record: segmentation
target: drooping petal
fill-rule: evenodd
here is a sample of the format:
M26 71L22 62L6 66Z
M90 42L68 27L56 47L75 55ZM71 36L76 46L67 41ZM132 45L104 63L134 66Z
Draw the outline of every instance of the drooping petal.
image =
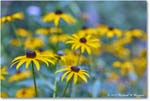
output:
M81 73L77 75L79 76L79 77L87 83L87 80L85 76Z
M40 69L40 65L38 61L36 60L32 60L36 67L37 71L41 70Z
M18 68L27 60L23 60L19 62L16 67L16 70L20 69Z
M88 77L89 77L91 76L87 73L82 71L80 72L82 73Z
M63 81L65 77L70 71L68 71L64 73L61 78L61 81Z
M60 17L58 16L56 16L54 20L55 27L56 26L60 25L59 24Z
M35 58L38 60L43 62L48 66L49 66L48 62L44 59L46 58Z
M25 68L28 69L29 65L31 61L32 60L28 60L26 63Z
M27 56L20 56L16 57L16 58L12 60L12 62L17 61L17 60L25 58Z
M10 66L11 69L15 64L19 62L20 61L17 61L13 62Z
M56 71L55 73L62 72L68 70L68 68L63 68L61 69Z
M75 73L74 76L74 84L78 83L77 82L78 75Z
M70 80L74 73L72 71L68 76L66 80L68 82Z

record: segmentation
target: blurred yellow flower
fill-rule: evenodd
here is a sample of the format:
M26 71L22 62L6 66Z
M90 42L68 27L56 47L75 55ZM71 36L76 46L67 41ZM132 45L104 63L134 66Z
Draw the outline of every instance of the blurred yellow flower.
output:
M19 46L20 42L18 39L12 39L11 41L10 39L10 44L13 46Z
M9 97L7 92L3 91L1 91L0 94L1 98L8 98Z
M121 69L121 75L124 76L130 73L133 73L135 71L133 63L128 61L121 62L117 61L116 61L114 62L113 62L112 66L113 64L113 66Z
M49 42L51 43L64 42L68 39L68 35L64 34L60 34L58 35L53 35L49 37Z
M43 35L47 35L49 32L48 28L38 28L35 32L35 33Z
M119 75L117 73L113 72L108 72L108 75L107 80L109 81L118 82L119 80Z
M45 22L50 22L54 21L55 26L59 26L59 21L62 19L69 24L75 23L76 21L73 17L69 15L64 13L64 12L60 10L56 10L55 12L51 12L43 16L42 21Z
M0 21L2 24L7 22L11 22L15 20L23 20L24 19L24 15L23 12L17 12L15 13L10 15L4 16L0 19Z
M138 38L142 40L146 40L146 34L143 30L137 29L132 29L125 32L125 37L131 39L132 40L134 38Z
M146 70L146 66L147 62L146 61L146 57L135 57L137 58L133 58L132 61L132 62L135 67L135 71L138 76L138 77L142 77Z
M81 35L81 34L86 35L97 35L98 34L96 29L94 28L92 28L84 26L80 29L82 30L79 30L78 34Z
M0 80L5 80L5 77L4 76L8 74L8 73L6 68L8 67L4 66L0 68L1 73L0 74Z
M39 62L44 62L48 67L48 62L51 62L49 63L54 64L54 61L47 57L47 56L39 54L38 52L34 51L28 51L27 50L26 55L22 56L19 56L12 60L12 63L10 67L11 67L16 64L18 64L16 66L16 70L20 69L18 68L22 66L20 65L23 65L25 63L26 63L25 67L27 70L30 64L31 63L35 64L36 67L38 71L40 70L40 66Z
M44 45L44 41L42 39L38 38L37 38L33 37L35 38L30 38L26 39L25 43L24 44L25 48L31 50L32 50L43 47Z
M11 82L9 83L16 81L18 81L31 77L32 74L31 71L20 71L22 72L18 72L14 74L9 77L8 82Z
M85 35L81 34L83 35L78 34L74 34L70 37L69 38L66 42L68 44L72 44L72 47L70 47L74 50L80 49L81 53L84 53L86 50L88 54L91 54L91 50L97 48L101 47L100 46L100 42L99 39L96 38L91 35Z
M66 76L67 76L66 81L67 82L71 80L73 77L73 81L75 85L76 84L78 80L79 77L85 82L87 83L87 77L90 77L86 70L83 70L75 66L71 66L69 67L63 68L56 71L56 73L61 72L65 72L62 76L61 78L62 82L65 77Z
M63 51L65 51L65 53L62 57L61 55L61 64L66 67L69 66L75 65L74 66L78 64L79 54L75 53L74 51L68 50L67 49ZM80 64L87 62L87 60L84 56L80 56Z
M31 32L23 28L19 28L16 30L18 35L22 37L24 37L31 36Z
M34 87L28 87L26 88L22 88L16 91L16 97L19 98L31 98L35 97L35 92Z
M109 38L111 38L115 36L120 37L124 34L123 33L121 29L117 28L108 27L107 25L101 24L102 25L97 25L96 27L97 31L100 36L105 36Z

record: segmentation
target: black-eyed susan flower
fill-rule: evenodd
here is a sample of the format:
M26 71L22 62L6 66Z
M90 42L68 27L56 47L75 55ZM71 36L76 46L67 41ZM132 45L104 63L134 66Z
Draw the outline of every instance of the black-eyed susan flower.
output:
M48 62L52 64L54 64L54 61L47 57L48 56L42 55L39 53L35 51L28 51L27 50L26 55L22 56L19 56L12 60L12 63L10 67L11 67L16 64L18 64L16 66L16 70L18 70L21 66L22 65L25 63L26 63L25 68L28 69L28 68L30 64L30 63L34 63L38 71L40 70L40 63L38 62L44 62L48 67Z
M89 35L98 35L97 30L94 28L89 27L85 26L84 26L79 30L78 34L82 35L80 34Z
M146 40L146 35L144 31L139 29L131 29L125 32L125 38L131 39L132 41L132 38L138 38L142 40Z
M68 39L68 35L64 34L60 34L58 35L53 35L49 37L49 42L51 43L64 42Z
M3 16L0 20L0 21L2 24L7 22L11 22L15 20L23 20L24 19L24 15L23 12L16 12L16 13L5 16Z
M25 87L27 88L22 88L16 91L16 96L15 94L16 98L31 98L35 97L36 94L35 93L34 87Z
M0 97L3 98L8 98L9 96L7 92L3 91L0 92Z
M121 70L121 75L124 76L130 73L136 72L135 71L134 66L132 62L126 61L122 62L118 61L114 61L116 62L113 62L112 66L117 67L115 68L120 68Z
M5 75L9 74L8 73L6 67L7 66L2 66L4 67L0 68L1 73L0 74L0 80L5 80Z
M20 45L20 41L17 39L14 39L10 40L10 45L15 46L19 46Z
M31 36L31 32L23 28L17 28L16 31L19 36L24 37Z
M20 71L22 72L17 72L9 77L8 79L8 83L9 81L10 83L16 81L18 81L31 77L32 73L31 71Z
M115 36L119 37L120 38L123 34L122 30L118 28L109 27L106 25L100 24L102 25L99 25L96 27L97 31L98 32L100 36L105 36L109 38L111 38Z
M69 24L75 23L76 21L71 15L67 14L60 10L56 10L55 12L51 12L43 16L42 21L45 22L50 22L54 21L55 26L59 26L59 21L62 19Z
M33 37L31 38L29 38L25 40L24 45L25 49L33 50L39 48L43 47L44 45L44 41L42 39Z
M96 39L98 38L91 36L93 35L88 35L80 34L82 35L78 34L74 34L70 37L69 38L66 42L68 44L72 44L72 47L70 47L74 50L80 49L82 54L83 53L86 51L88 54L91 54L91 50L96 48L100 47L100 43L99 39Z
M71 80L73 77L73 81L75 85L76 84L79 78L83 80L83 81L87 83L87 77L90 77L87 71L79 68L75 66L71 66L69 67L63 68L59 70L56 71L56 73L63 72L65 72L62 76L61 78L62 82L67 75L66 82L67 82Z

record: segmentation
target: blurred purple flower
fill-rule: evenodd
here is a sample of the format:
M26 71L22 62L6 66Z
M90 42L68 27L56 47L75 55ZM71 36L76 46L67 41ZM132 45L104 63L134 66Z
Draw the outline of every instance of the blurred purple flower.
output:
M33 5L31 6L29 6L26 11L27 11L28 14L32 16L39 16L41 14L41 10L40 7Z

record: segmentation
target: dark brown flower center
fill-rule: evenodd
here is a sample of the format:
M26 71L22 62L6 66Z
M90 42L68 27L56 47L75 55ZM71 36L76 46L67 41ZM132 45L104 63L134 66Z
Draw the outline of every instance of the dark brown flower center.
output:
M73 66L72 65L71 70L75 72L79 72L80 68L76 67L77 66Z
M58 15L63 14L63 11L59 10L56 10L55 13L56 14Z
M24 89L22 92L22 95L25 95L26 93L26 91Z
M87 42L86 38L82 37L81 39L80 37L80 42L85 43Z
M36 56L36 55L35 51L27 51L26 54L27 58L35 58Z
M89 28L86 26L84 26L80 29L85 30Z
M109 30L113 30L114 28L113 27L109 27Z

